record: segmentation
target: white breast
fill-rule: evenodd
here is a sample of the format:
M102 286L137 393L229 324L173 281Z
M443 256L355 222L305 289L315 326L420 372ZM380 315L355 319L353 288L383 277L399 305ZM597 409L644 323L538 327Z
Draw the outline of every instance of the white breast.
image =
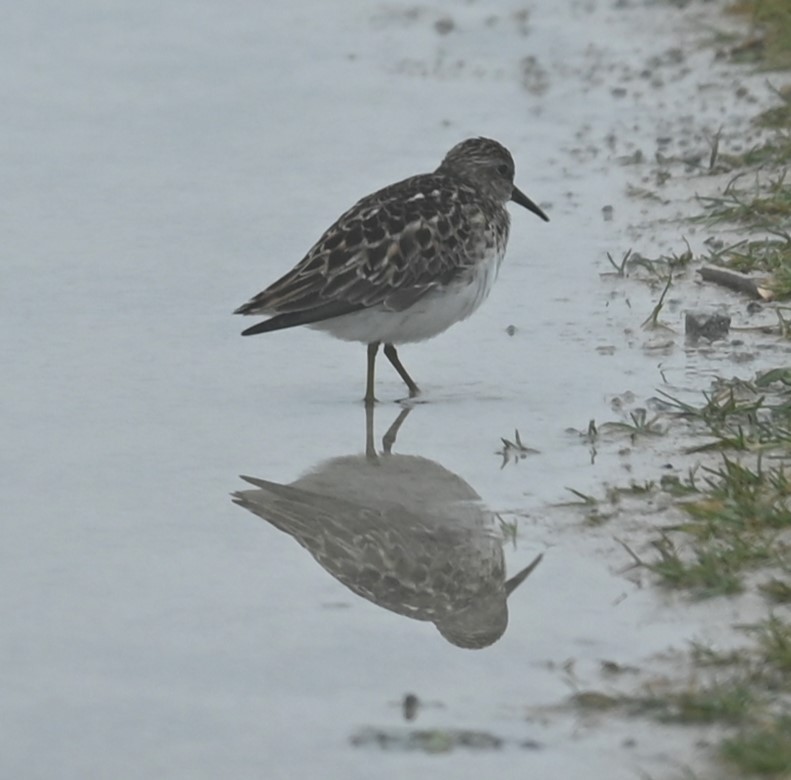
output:
M444 288L433 291L425 295L410 308L399 312L388 311L379 306L310 325L310 327L327 332L339 339L367 343L377 342L398 344L422 341L443 332L453 324L470 316L488 296L495 281L504 255L504 247L493 248L489 256L478 262L466 278Z

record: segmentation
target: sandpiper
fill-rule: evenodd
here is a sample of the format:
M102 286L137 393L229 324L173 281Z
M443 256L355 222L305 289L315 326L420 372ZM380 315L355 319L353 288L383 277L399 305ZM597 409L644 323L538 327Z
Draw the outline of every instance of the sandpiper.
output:
M420 390L399 360L395 345L420 341L433 337L474 312L490 292L505 253L510 219L504 204L512 200L549 222L544 211L514 185L514 161L509 151L498 142L483 137L464 140L449 151L435 172L411 177L366 196L344 213L324 234L292 270L236 310L235 314L272 316L242 332L246 336L302 325L327 332L340 339L367 343L366 405L374 403L374 370L379 345L408 388L410 398L416 396Z
M366 405L366 455L339 456L318 464L289 485L253 477L241 477L253 487L233 493L233 501L295 539L328 573L355 594L383 608L417 621L431 621L446 640L460 648L479 649L495 643L504 633L508 624L508 598L542 561L540 554L529 565L507 578L503 547L506 541L500 517L486 508L477 492L464 479L432 460L420 456L395 454L392 450L399 429L413 409L403 408L382 439L383 453L377 453L374 440L374 405Z

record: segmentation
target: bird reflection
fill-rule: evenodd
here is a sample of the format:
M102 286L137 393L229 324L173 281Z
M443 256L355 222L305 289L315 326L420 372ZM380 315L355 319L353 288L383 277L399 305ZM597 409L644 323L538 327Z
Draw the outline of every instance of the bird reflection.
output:
M256 488L233 493L233 501L295 538L329 573L356 594L380 606L410 618L433 622L444 639L462 648L484 648L502 637L508 622L507 598L528 576L541 561L541 555L510 579L506 579L502 535L498 518L484 507L479 496L466 481L428 458L391 453L398 431L412 408L403 409L383 438L383 453L376 453L373 431L373 408L366 408L366 455L336 457L324 462L288 486L254 477L242 477Z

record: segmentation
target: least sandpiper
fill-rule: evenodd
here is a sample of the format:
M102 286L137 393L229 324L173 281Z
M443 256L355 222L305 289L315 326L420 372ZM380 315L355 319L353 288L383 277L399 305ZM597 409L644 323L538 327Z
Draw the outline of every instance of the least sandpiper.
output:
M366 404L374 403L374 369L377 350L384 343L384 353L408 387L410 397L416 396L420 390L399 360L395 345L420 341L433 337L474 312L490 292L505 253L510 219L504 204L512 200L548 221L546 214L514 185L514 161L507 148L488 138L472 138L453 146L435 172L411 177L366 196L344 213L324 234L292 270L236 310L236 314L273 316L243 331L242 335L252 335L302 325L328 332L337 338L368 344Z
M473 649L488 647L502 636L508 625L508 597L525 580L541 561L541 554L519 572L507 579L503 548L505 541L499 517L485 507L476 491L459 476L429 458L391 452L398 429L412 409L404 408L383 438L384 453L376 453L373 434L373 405L366 405L366 455L336 457L318 464L290 485L252 477L242 477L254 487L233 494L233 501L295 539L326 571L355 594L379 606L409 618L434 623L443 637L456 646Z

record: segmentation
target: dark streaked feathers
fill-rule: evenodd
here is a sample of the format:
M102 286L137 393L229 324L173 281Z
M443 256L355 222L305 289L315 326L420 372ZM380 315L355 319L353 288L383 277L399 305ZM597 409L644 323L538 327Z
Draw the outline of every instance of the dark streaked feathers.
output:
M319 321L379 304L397 312L409 307L432 288L447 285L470 265L470 244L480 239L468 228L469 220L493 218L482 209L473 187L461 185L449 190L443 176L431 174L410 178L365 197L339 218L313 247L298 265L269 287L236 310L237 314L287 314L300 312L303 316L262 330L247 329L244 335Z
M459 279L474 275L476 263L495 252L504 252L510 221L502 204L511 199L547 220L546 214L513 185L514 163L509 151L494 140L479 138L466 140L451 149L435 172L411 177L366 196L342 215L325 233L294 268L233 313L247 315L274 315L271 320L244 330L244 336L305 324L312 324L373 307L398 313L411 307L429 291L442 290Z

